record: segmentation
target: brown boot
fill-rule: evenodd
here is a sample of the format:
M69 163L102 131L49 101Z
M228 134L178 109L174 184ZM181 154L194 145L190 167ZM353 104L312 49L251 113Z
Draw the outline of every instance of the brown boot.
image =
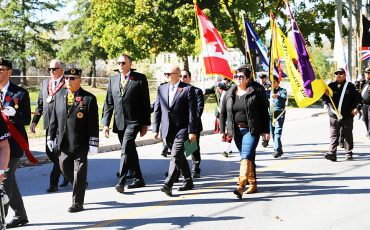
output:
M257 191L257 186L255 174L255 169L254 162L250 160L247 160L247 178L249 183L249 187L245 193L248 194L256 193Z
M236 189L232 192L240 199L241 199L244 192L247 180L247 170L248 165L247 164L247 160L243 159L240 163L240 174L238 180L238 185Z

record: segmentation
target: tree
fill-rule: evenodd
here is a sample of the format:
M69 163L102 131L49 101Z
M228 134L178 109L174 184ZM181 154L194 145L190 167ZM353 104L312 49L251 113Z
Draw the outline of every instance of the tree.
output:
M64 21L63 25L67 26L70 37L62 42L58 54L57 52L57 57L68 62L78 64L82 67L91 69L90 70L89 74L90 78L89 85L92 85L92 87L96 87L96 59L105 59L107 58L106 54L102 48L92 43L92 38L88 33L88 29L86 25L86 21L91 15L91 5L89 1L77 0L75 8L71 15L73 19L69 21Z
M124 51L139 59L145 58L152 54L157 54L162 51L175 52L186 62L187 55L195 55L199 50L199 33L196 24L193 1L185 0L143 0L129 1L107 0L91 0L92 14L88 21L89 32L92 37L92 42L105 49L111 58ZM286 18L281 9L285 8L284 0L258 0L254 1L236 0L199 0L198 5L207 15L220 33L228 47L237 47L244 53L244 39L242 23L239 16L241 10L247 11L247 16L259 35L265 40L264 34L269 27L267 20L261 20L269 17L270 11L274 12L282 19ZM312 34L320 46L322 33L333 41L334 35L333 29L334 4L333 0L328 1L314 0L308 7L303 0L299 6L295 7L295 14L302 32L307 39ZM285 29L288 24L283 21L282 29Z
M0 3L0 27L3 32L0 36L5 36L5 39L0 40L0 50L3 55L9 57L21 66L22 73L25 77L28 64L33 60L33 63L37 54L53 54L54 52L53 45L56 41L49 36L45 36L46 33L55 32L54 22L46 22L39 17L44 11L55 11L62 6L61 1L20 0L7 0ZM26 79L24 78L22 83L27 84Z

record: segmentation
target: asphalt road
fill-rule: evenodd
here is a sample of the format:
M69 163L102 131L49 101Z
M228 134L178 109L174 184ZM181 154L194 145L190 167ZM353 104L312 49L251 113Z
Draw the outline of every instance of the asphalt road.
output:
M167 197L159 191L164 179L164 174L167 170L169 158L164 158L160 155L161 144L139 147L140 163L147 186L140 189L129 190L124 194L117 193L114 188L117 181L115 174L119 166L120 151L115 151L91 156L89 160L88 180L89 184L85 199L85 212L69 214L66 209L71 205L71 186L61 189L56 193L46 195L51 164L18 169L17 174L18 183L23 196L30 223L21 229L98 229L225 229L229 230L248 229L370 229L370 174L370 141L365 135L364 123L356 119L354 125L355 148L353 161L345 161L342 149L338 153L338 162L331 162L324 159L323 154L328 149L329 135L329 123L327 115L321 115L317 117L305 117L306 109L293 114L288 113L283 133L284 153L282 159L273 159L271 146L264 148L259 145L256 161L259 193L246 195L239 201L232 192L235 187L235 183L239 167L239 158L236 150L228 159L221 156L222 145L219 135L209 135L201 138L202 167L201 178L195 180L195 190L184 192L173 191L174 197ZM177 183L175 189L181 184Z

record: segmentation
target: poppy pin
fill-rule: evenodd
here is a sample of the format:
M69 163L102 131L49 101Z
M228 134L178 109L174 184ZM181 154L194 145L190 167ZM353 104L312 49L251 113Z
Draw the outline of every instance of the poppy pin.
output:
M133 80L133 77L131 76L130 75L129 80Z
M79 102L83 99L81 98L83 97L79 96L77 97L76 98L76 102Z
M11 101L11 97L10 96L6 96L5 99L6 102L10 102Z

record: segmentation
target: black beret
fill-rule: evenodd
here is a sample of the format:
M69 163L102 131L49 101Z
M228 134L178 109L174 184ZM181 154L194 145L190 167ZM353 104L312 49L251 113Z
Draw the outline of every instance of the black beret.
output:
M81 76L82 74L82 70L78 68L72 68L67 70L63 73L66 75L72 75Z
M0 65L6 66L7 68L12 69L12 62L1 57L0 58Z

